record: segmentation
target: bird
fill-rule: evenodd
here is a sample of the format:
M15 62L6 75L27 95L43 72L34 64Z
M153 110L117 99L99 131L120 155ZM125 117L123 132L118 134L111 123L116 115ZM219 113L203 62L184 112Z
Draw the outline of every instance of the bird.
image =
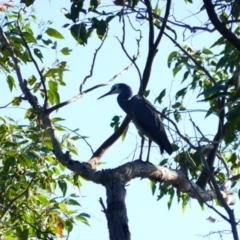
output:
M147 157L146 162L149 162L150 149L152 141L156 143L160 148L161 155L166 151L170 156L172 153L172 147L169 141L164 128L161 118L158 113L154 110L154 106L144 97L139 94L132 97L132 91L131 87L124 83L120 83L112 86L110 91L98 98L100 99L106 96L114 94L118 94L117 99L118 104L122 109L129 117L135 125L137 129L141 132L142 136L142 142L140 154L140 158L142 161L142 150L144 142L144 134L149 140L149 144Z

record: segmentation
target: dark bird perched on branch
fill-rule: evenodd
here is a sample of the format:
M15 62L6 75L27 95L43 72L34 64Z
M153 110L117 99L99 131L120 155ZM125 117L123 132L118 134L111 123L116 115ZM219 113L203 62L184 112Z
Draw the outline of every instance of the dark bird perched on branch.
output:
M128 85L120 83L122 84L117 84L113 85L110 91L102 96L97 99L99 99L112 94L118 94L117 101L120 106L131 119L137 128L141 133L149 138L149 145L147 157L147 161L149 161L149 157L151 144L152 141L159 145L161 153L162 155L166 151L170 156L172 153L172 148L170 143L167 137L162 121L160 117L156 111L154 111L154 106L150 102L140 95L136 95L131 98L132 94L131 88ZM142 151L144 139L142 135L142 143L140 155L140 160L142 156Z

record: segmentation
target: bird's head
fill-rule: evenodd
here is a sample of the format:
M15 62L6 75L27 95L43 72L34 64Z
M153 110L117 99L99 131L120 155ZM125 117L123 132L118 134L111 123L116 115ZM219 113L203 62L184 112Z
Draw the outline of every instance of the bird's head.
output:
M124 84L116 84L112 86L110 91L107 93L98 98L99 99L100 99L106 96L114 94L118 94L122 92L126 86L129 88L130 88L128 85Z

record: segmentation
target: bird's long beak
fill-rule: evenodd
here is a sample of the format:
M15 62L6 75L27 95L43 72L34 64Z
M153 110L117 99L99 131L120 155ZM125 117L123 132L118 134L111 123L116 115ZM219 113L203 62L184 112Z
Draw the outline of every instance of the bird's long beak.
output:
M98 100L104 97L112 94L112 91L109 91L109 92L103 95L96 100Z

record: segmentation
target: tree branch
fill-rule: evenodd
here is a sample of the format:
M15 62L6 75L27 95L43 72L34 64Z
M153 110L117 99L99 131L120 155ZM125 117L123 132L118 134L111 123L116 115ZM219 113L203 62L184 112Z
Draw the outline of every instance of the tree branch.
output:
M186 50L182 48L180 44L176 41L169 35L165 32L164 34L180 49L186 56L188 56L197 67L204 72L211 82L215 85L216 85L216 81L215 80L211 75L202 65L198 63L196 59L191 56Z
M220 21L214 9L214 6L211 0L203 0L205 8L208 14L208 16L214 26L224 38L225 38L234 46L240 51L240 42L237 36L234 35L230 30L226 28L225 24Z
M24 37L20 26L19 19L20 15L20 11L22 11L22 9L20 9L18 13L17 28L18 26L19 33L22 40L26 49L27 49L27 53L28 52L31 59L39 75L41 83L42 84L45 98L44 99L44 104L43 106L45 111L47 108L48 98L46 86L44 78L41 71L40 70L36 61L33 56L29 47Z
M148 47L150 51L154 45L154 27L153 16L153 12L151 4L152 3L148 0L144 0L145 6L146 4L148 14L149 30L149 45Z
M164 19L163 17L161 28L157 38L154 44L154 46L156 49L159 44L164 33L168 19L170 12L171 4L171 0L167 0L167 4Z
M92 77L95 64L97 55L100 50L102 47L104 43L106 38L107 38L108 29L107 29L106 33L100 45L96 50L94 54L91 67L89 75L86 76L83 81L80 85L79 89L80 93L81 94L82 94L82 90L83 86L86 82L88 78Z
M92 91L97 88L105 86L107 86L114 80L125 72L134 65L132 63L130 64L120 72L112 77L108 82L96 85L95 86L88 89L79 94L68 100L54 106L50 108L45 111L46 114L49 114L58 109L74 102L80 98L81 98L87 93ZM137 58L140 56L135 57Z

